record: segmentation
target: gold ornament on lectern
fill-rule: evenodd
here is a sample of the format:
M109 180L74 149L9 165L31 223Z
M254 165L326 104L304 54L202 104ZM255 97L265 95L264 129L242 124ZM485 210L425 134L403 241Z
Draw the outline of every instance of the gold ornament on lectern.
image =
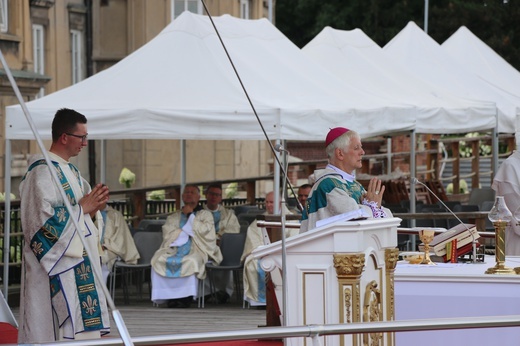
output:
M496 263L495 266L487 269L485 274L515 274L515 270L505 266L505 230L508 224L512 220L512 215L505 203L503 196L497 196L493 207L490 211L488 215L489 220L493 223L495 230L495 259Z
M429 245L433 239L435 235L435 231L433 230L420 230L419 233L420 240L424 243L424 257L422 261L420 264L432 265L436 265L435 263L431 261L430 256L430 245Z

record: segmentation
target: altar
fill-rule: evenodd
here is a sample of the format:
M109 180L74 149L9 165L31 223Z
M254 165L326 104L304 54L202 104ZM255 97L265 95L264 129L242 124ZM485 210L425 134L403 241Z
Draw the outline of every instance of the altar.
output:
M469 264L453 263L440 263L436 266L416 265L409 264L403 261L398 261L395 272L395 320L403 320L468 317L518 315L520 311L520 275L494 275L484 274L487 268L495 266L495 256L485 256L485 263ZM499 344L509 346L520 345L520 327L508 327L506 328L493 328L407 332L400 332L395 334L397 346L419 345L423 346L452 345L470 345L474 346ZM510 267L520 267L520 257L506 257L506 265Z

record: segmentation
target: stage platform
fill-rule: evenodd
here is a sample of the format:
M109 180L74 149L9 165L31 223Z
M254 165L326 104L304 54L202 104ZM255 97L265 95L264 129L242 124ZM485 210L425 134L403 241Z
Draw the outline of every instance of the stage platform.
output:
M520 306L519 294L520 276L495 276L482 274L486 269L494 265L493 257L486 257L487 264L465 265L447 265L434 268L426 268L418 266L398 265L396 272L396 320L425 319L451 317L509 315L518 313ZM154 306L146 297L147 292L145 288L142 299L133 294L129 305L123 305L122 290L118 289L116 293L116 304L132 337L160 335L242 330L261 328L265 325L265 310L242 308L242 303L236 301L235 296L226 304L206 303L205 309L197 308L196 302L189 309L174 309ZM479 330L415 332L396 333L396 346L416 345L437 345L439 339L449 339L448 344L464 344L463 340L472 340L471 345L488 345L500 339L506 345L516 345L520 334L520 328L480 329ZM284 344L280 341L233 341L190 345L226 346L280 346ZM11 343L16 339L16 335L0 324L0 344ZM516 267L520 266L520 258L508 258L508 265ZM111 321L112 331L107 337L114 338L119 336L115 323ZM13 309L14 316L18 319L19 307ZM442 282L443 288L438 287Z
M225 304L215 304L206 302L205 308L198 308L195 301L190 308L183 309L152 306L152 302L144 298L132 297L130 305L123 305L122 292L118 289L116 293L116 305L132 337L144 336L222 331L242 330L260 328L265 325L265 310L259 310L255 308L242 308L242 303L238 303L234 297ZM224 345L235 346L281 346L283 342L270 340L265 342L249 341L236 341L223 343L189 344L192 345L205 345L220 346ZM0 344L11 343L13 339L12 333L0 333ZM115 322L111 319L112 332L106 337L119 337ZM13 313L18 320L19 308L13 308Z

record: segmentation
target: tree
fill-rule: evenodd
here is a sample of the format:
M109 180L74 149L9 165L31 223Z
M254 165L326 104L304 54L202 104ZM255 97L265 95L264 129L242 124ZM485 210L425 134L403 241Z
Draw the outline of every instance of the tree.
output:
M361 29L378 44L383 47L388 42L411 21L424 28L424 1L419 0L276 0L276 25L291 41L301 48L311 40L326 26L344 30ZM453 34L460 26L464 25L512 65L520 71L520 30L518 24L520 20L520 1L516 0L429 0L428 34L440 44Z

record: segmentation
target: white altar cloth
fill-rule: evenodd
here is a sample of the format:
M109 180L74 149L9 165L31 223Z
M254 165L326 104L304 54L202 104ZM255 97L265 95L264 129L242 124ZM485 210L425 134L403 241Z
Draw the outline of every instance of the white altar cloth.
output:
M475 264L448 264L440 263L436 266L411 265L403 261L398 262L395 274L395 320L401 320L463 317L520 315L520 275L494 275L484 274L487 268L495 266L494 256L486 256L485 263ZM423 346L432 345L470 345L474 346L483 345L489 346L495 344L516 346L520 344L520 327L496 328L407 332L396 333L396 346L419 345ZM510 267L520 267L520 257L506 257L506 265Z

